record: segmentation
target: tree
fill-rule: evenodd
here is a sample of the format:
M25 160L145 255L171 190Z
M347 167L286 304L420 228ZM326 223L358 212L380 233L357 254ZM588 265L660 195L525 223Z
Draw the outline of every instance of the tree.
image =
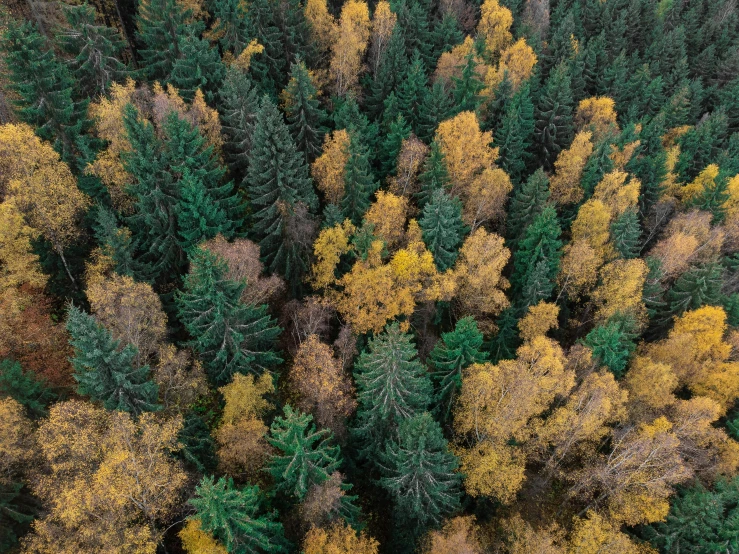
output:
M489 59L495 59L499 54L512 40L510 29L513 23L513 16L510 10L506 7L499 4L498 0L486 0L481 7L481 15L477 27L478 36L484 41L486 53Z
M32 372L23 370L19 362L4 358L0 363L0 395L11 398L24 407L29 414L38 417L45 414L47 404L57 396L49 389L46 382L37 378Z
M422 413L400 422L397 438L388 441L381 456L384 476L380 480L380 484L390 492L395 502L396 523L403 531L417 536L429 526L439 524L443 518L459 509L461 476L456 472L458 465L457 459L448 449L447 442L438 423L434 421L429 413Z
M380 159L382 168L382 175L387 175L391 174L397 165L398 157L403 142L411 136L412 132L411 128L402 114L398 114L394 119L390 121L387 127L387 135L383 141L381 147ZM390 112L386 111L386 115Z
M341 462L339 447L330 445L332 435L330 431L316 429L312 422L313 416L295 411L288 404L284 408L284 417L277 416L272 424L268 441L278 452L269 461L269 471L275 480L277 490L298 501L303 499L311 486L326 481L339 466Z
M414 135L410 135L407 139L403 139L397 161L397 165L393 176L388 177L389 190L394 194L409 197L414 195L418 195L420 187L419 182L419 174L425 159L429 151L429 147Z
M390 40L396 27L397 15L391 11L391 7L388 1L381 0L375 8L372 20L371 44L369 56L370 62L370 70L372 75L376 75L384 54L389 45Z
M354 374L357 387L358 411L354 435L361 443L364 457L374 462L378 462L378 450L388 438L396 434L399 423L424 411L429 403L432 390L430 381L422 364L418 361L416 350L409 335L401 331L399 324L395 323L386 327L385 331L370 339L367 351L361 353L354 367Z
M338 96L343 96L356 88L359 81L362 59L367 48L370 35L370 22L368 6L365 2L358 0L352 0L342 6L341 15L338 23L337 38L333 45L330 66L330 71L334 84L334 90Z
M690 269L681 275L667 294L671 315L679 316L688 310L694 310L706 305L719 305L722 285L722 271L720 266L716 264L704 264Z
M225 69L217 49L212 47L208 41L197 37L193 30L189 30L188 35L181 40L181 55L174 62L168 79L178 90L186 101L192 101L197 90L201 90L210 103L214 100L224 78Z
M448 173L444 159L444 155L438 142L434 141L431 145L428 156L425 161L423 167L423 172L418 176L421 183L421 189L417 195L418 204L420 209L423 209L425 205L430 199L435 190L444 190L450 185Z
M379 63L372 73L372 79L368 96L366 100L367 108L370 114L378 116L387 111L387 104L391 95L401 82L402 76L408 72L409 61L406 52L404 35L400 26L395 24L379 59Z
M653 554L653 550L635 542L625 533L611 520L607 519L593 511L587 511L587 519L576 518L570 542L570 551L579 552L586 554L594 554L598 552L617 551L626 554Z
M636 210L632 209L628 209L612 222L610 229L612 242L615 249L624 259L632 259L638 257L641 245L641 235L642 231Z
M326 529L314 526L305 536L302 547L303 554L323 554L327 553L336 554L377 554L379 543L372 538L363 534L358 535L353 528L342 523L337 523Z
M483 335L478 329L477 324L472 317L465 317L458 321L453 331L442 334L442 338L435 345L428 358L428 362L436 389L434 401L435 407L444 419L448 418L454 405L457 393L461 385L462 371L467 367L473 364L486 362L487 353L482 351Z
M208 533L202 530L200 520L196 518L188 519L185 525L178 534L181 540L184 550L189 554L195 554L198 552L207 552L211 554L227 554L225 547L219 543Z
M634 330L634 323L627 318L614 317L605 323L597 326L587 335L584 342L593 352L594 357L601 363L611 370L616 378L622 377L625 372L630 356L636 349L634 342L635 335Z
M221 477L216 482L213 476L205 476L195 490L195 496L188 501L196 510L201 529L210 534L224 544L228 552L251 554L286 552L288 546L285 540L282 524L278 522L275 512L264 512L262 496L259 487L255 485L237 489L232 480Z
M256 114L259 108L259 101L257 88L246 73L235 67L228 67L226 72L222 87L219 94L220 98L219 110L221 117L225 139L225 152L229 165L236 175L242 176L248 162L248 156L252 146Z
M424 97L421 111L419 116L418 131L419 137L429 143L433 138L439 124L451 115L453 107L453 101L445 87L441 79L437 79L430 88L428 88Z
M441 530L433 530L427 535L424 546L423 554L452 554L456 553L473 554L480 554L484 552L481 544L479 527L475 524L475 516L459 516L447 520Z
M521 87L531 76L537 61L537 56L533 49L529 46L524 38L521 38L513 44L504 49L501 53L498 68L498 78L501 82L507 78L510 82L513 93L519 92Z
M298 149L305 155L306 163L310 163L319 155L324 135L326 131L323 124L327 116L317 100L318 91L303 60L291 64L291 76L287 86L283 92L282 97L289 128Z
M72 362L75 372L74 376L78 383L78 392L83 395L89 395L94 401L101 401L106 409L126 411L137 415L144 411L154 411L160 408L157 403L158 387L150 378L150 369L148 365L135 368L133 362L137 353L135 347L127 344L120 350L120 341L113 339L109 331L97 324L92 316L83 312L77 307L71 306L68 312L67 329L71 336L70 342L76 352Z
M398 105L400 112L408 122L415 133L419 133L420 129L421 113L423 109L423 103L427 89L427 80L424 62L421 58L421 56L417 49L413 55L410 65L405 75L405 79L399 83L397 90L398 101Z
M472 112L476 111L481 101L480 94L485 86L478 74L478 65L475 59L474 52L471 51L466 55L460 78L453 76L454 88L453 94L454 98L455 110Z
M256 117L252 148L249 154L249 167L242 186L247 192L253 211L252 217L254 222L251 233L260 246L261 255L269 271L284 274L294 286L298 284L307 264L307 254L300 243L292 240L288 235L290 219L296 211L298 204L302 204L312 213L317 207L317 199L313 190L304 156L298 152L281 115L272 101L265 96Z
M360 135L356 131L350 136L349 155L344 170L344 193L340 205L342 214L354 224L358 225L370 205L370 197L377 187L369 162L369 152Z
M560 205L579 202L583 197L584 193L580 183L585 165L593 151L592 136L592 131L580 131L575 137L569 148L560 152L554 164L556 173L549 182L553 200Z
M501 167L510 175L514 182L520 182L524 175L529 162L534 130L534 108L530 92L530 86L525 83L506 105L506 111L502 122L495 134L495 142L500 146Z
M512 240L513 244L517 243L525 231L543 211L550 197L549 188L549 180L543 170L539 169L528 178L521 187L517 187L511 200L507 222L508 235Z
M226 276L228 269L226 263L214 253L199 248L193 251L191 259L191 271L184 277L184 290L176 294L175 298L180 318L193 339L193 346L205 363L211 381L217 384L227 383L234 373L260 373L282 361L273 350L274 342L281 331L269 316L265 305L246 305L239 302L245 284L228 280Z
M566 64L559 64L551 73L545 84L538 101L535 117L535 135L541 158L547 168L552 168L556 158L566 145L571 143L574 129L572 116L573 108L573 101L571 89L571 78Z
M376 200L367 211L365 215L364 222L373 226L373 234L378 238L383 240L388 249L395 249L401 242L404 238L404 228L406 221L406 216L408 209L408 201L406 197L401 196L397 196L391 193L383 191L377 191Z
M425 244L434 257L435 264L439 271L445 271L453 266L458 254L458 249L466 232L466 228L462 220L462 209L461 202L456 198L451 198L441 189L435 189L432 194L430 200L424 207L419 223L422 230Z
M226 214L211 197L200 179L193 175L186 168L181 181L181 199L178 206L177 219L182 248L187 252L206 240L211 239L218 235L229 237L233 235L233 222L229 220Z
M139 50L145 72L149 80L167 80L171 74L176 61L182 57L182 42L187 32L187 23L192 16L192 10L188 9L182 4L174 0L145 0L139 7L136 20L137 30L137 37L144 47Z

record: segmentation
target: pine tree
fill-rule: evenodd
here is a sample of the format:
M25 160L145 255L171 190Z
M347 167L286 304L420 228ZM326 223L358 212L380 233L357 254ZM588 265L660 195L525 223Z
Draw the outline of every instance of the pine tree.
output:
M452 198L442 189L437 189L432 193L430 201L424 206L419 223L422 233L423 240L429 250L433 255L436 266L439 271L445 271L453 266L458 254L458 250L466 231L466 227L462 220L462 208L461 201L457 198Z
M495 143L500 147L500 165L509 175L514 182L520 182L526 171L530 156L529 152L533 142L534 126L534 109L530 93L530 87L529 83L524 83L520 89L513 97L506 107L506 112L500 127L495 132Z
M192 11L175 0L145 0L140 3L137 18L137 37L143 46L138 52L142 59L142 67L149 80L167 80L171 74L176 61L182 57L182 41L187 33L187 21L192 17Z
M344 217L350 219L355 225L359 224L370 205L370 198L377 188L377 184L374 179L370 165L368 150L356 130L351 136L348 159L344 171L344 180L345 190L340 206Z
M433 194L437 190L445 190L450 184L447 168L444 159L444 155L438 142L434 141L431 145L429 154L424 163L423 171L419 176L419 180L421 184L421 189L417 194L417 201L419 208L423 209Z
M97 25L95 20L96 12L93 6L86 4L76 6L64 5L64 12L69 28L61 31L56 38L64 52L74 57L70 64L80 96L90 98L108 94L111 82L122 81L127 73L126 66L118 59L125 46L117 31L104 25Z
M39 380L31 371L23 371L20 363L10 359L2 359L0 363L0 397L10 397L26 408L29 414L35 417L45 416L46 406L57 397L47 386L43 380Z
M204 420L194 411L189 411L184 416L182 428L177 436L178 441L182 446L177 455L187 466L202 474L214 471L217 465L216 450L216 445L211 435L210 430Z
M341 464L339 447L330 445L332 433L326 429L316 430L312 415L299 412L286 405L284 409L284 417L277 416L271 426L268 442L278 451L269 461L269 471L275 480L277 490L299 501L303 499L311 486L324 483Z
M508 71L505 70L502 79L495 89L495 93L492 102L491 102L481 126L485 130L498 130L501 126L509 104L514 94L512 82Z
M306 163L312 162L321 152L323 140L326 130L323 124L327 117L325 112L320 106L316 97L318 93L304 62L300 61L291 64L291 78L283 94L289 129L295 141L297 148L305 155Z
M249 153L249 164L247 173L242 185L246 190L253 212L252 236L259 243L262 258L269 271L286 275L293 286L300 283L302 270L307 267L308 252L297 243L290 241L287 232L288 219L301 202L312 214L318 205L303 154L297 150L285 122L274 104L268 97L264 97L256 117L252 147Z
M383 333L369 340L368 349L360 355L354 367L354 372L359 406L357 414L356 426L353 430L354 435L359 441L362 448L362 456L371 461L376 461L379 450L387 438L394 434L400 422L424 411L429 404L432 389L426 370L417 358L417 353L410 336L402 332L397 322L387 326Z
M209 103L213 102L219 89L222 85L225 73L225 69L217 49L210 46L209 42L194 35L195 30L190 30L188 35L181 42L181 56L174 61L169 80L178 90L180 94L186 101L191 102L194 97L196 90L200 89Z
M610 156L613 149L612 142L615 137L604 137L602 140L595 144L593 152L587 161L583 169L581 180L581 186L584 191L586 199L592 196L596 186L602 179L604 175L613 170L613 163Z
M396 24L380 60L377 70L370 83L366 103L367 110L374 118L379 118L384 108L384 104L387 97L399 84L402 78L408 71L409 60L406 54L403 33L400 27Z
M285 82L287 62L292 61L297 50L290 56L285 55L286 45L283 34L277 23L278 11L271 0L255 0L248 5L247 20L247 35L257 40L259 44L264 46L263 52L252 59L249 71L260 88L261 92L275 99L284 86ZM286 2L285 9L289 9Z
M452 77L454 84L454 96L455 112L470 111L476 111L480 103L480 93L484 87L484 83L480 79L477 73L477 64L474 58L474 52L470 52L465 59L465 63L462 70L461 77Z
M461 385L461 375L463 369L473 364L486 362L487 353L482 351L483 335L478 329L477 324L472 317L468 316L459 320L453 331L442 334L441 340L436 343L428 358L427 362L431 370L431 376L435 386L435 394L434 401L435 409L445 422L451 414L457 392Z
M671 315L676 316L682 315L685 311L697 309L705 305L720 305L721 295L721 290L723 283L722 269L719 264L709 263L691 268L680 276L667 294Z
M398 114L396 118L389 123L386 136L382 144L380 158L382 173L381 177L394 174L397 166L397 159L401 149L403 141L409 137L411 133L411 128L403 115Z
M205 363L209 377L214 384L220 385L228 383L234 373L260 373L282 362L278 355L273 351L280 329L268 314L266 305L246 305L239 301L245 284L230 281L226 278L227 270L226 263L212 252L197 248L191 255L191 272L184 277L184 290L175 296L179 317L193 339L191 343Z
M429 27L429 18L431 11L431 4L423 0L399 0L394 3L393 10L398 16L398 25L402 31L408 57L412 56L414 51L419 51L424 62L429 66L435 64L437 60L431 57L431 49L432 45Z
M187 502L195 508L202 529L224 544L229 552L244 554L259 554L287 552L289 546L285 538L282 524L277 521L277 512L264 512L262 495L257 485L249 486L239 489L234 486L233 479L221 477L216 482L213 476L205 476L195 490L195 496Z
M438 60L442 53L449 51L455 46L464 42L464 34L460 28L459 22L456 17L451 11L447 11L442 17L435 20L431 35L432 46L431 53L431 59Z
M410 66L405 74L405 78L401 81L397 89L397 93L400 111L410 125L414 133L418 133L423 107L423 103L427 88L427 79L425 71L425 66L419 52L416 49L411 60Z
M727 137L728 119L723 111L719 110L713 113L698 125L686 132L678 141L681 149L679 159L675 169L681 182L690 182L710 164L715 162L719 152Z
M238 57L250 41L248 30L249 19L243 3L238 0L213 0L210 5L212 14L215 20L212 31L215 36L219 37L218 40L225 53L229 52Z
M522 186L516 189L510 204L509 215L507 219L508 229L508 236L514 245L529 225L539 216L547 204L550 196L549 189L549 180L545 172L540 168L526 180Z
M234 175L242 178L247 166L248 156L252 145L255 121L259 106L258 93L249 76L234 66L227 68L223 85L220 91L220 106L219 110L222 122L222 129L225 136L225 154L231 170Z
M584 344L591 349L595 358L602 364L609 368L616 378L621 378L625 373L631 354L636 350L634 324L629 318L619 317L613 317L608 321L595 327L585 338Z
M429 526L438 525L445 517L459 509L460 505L462 476L457 472L458 460L449 450L447 442L438 423L426 412L400 422L397 438L388 442L382 455L384 476L379 482L394 498L395 521L398 528L414 537L420 536Z
M113 261L114 271L120 276L135 276L137 268L133 260L131 238L131 232L126 228L120 228L114 212L101 205L95 209L95 221L93 225L94 236L104 255L108 256Z
M453 100L447 92L441 80L436 80L429 90L428 88L424 97L421 111L419 115L418 130L418 135L424 142L429 143L433 138L439 124L450 116L452 112L454 104Z
M161 407L157 404L158 385L150 379L150 369L148 365L137 368L132 363L137 354L137 349L128 344L121 348L120 341L113 339L112 334L96 322L93 316L85 313L75 306L70 306L68 314L66 327L70 335L70 343L74 349L75 354L71 361L75 371L74 377L78 384L77 392L103 404L106 409L130 412L134 414L139 414L144 411L155 411Z
M490 357L492 362L496 363L502 360L515 358L516 350L520 342L518 324L518 319L516 316L516 308L512 306L503 311L497 319L496 324L498 331L489 346Z
M570 85L570 76L566 65L560 64L552 72L546 82L540 96L536 110L535 136L541 159L547 168L551 169L560 151L570 144L574 136L573 115L573 100Z
M202 242L220 234L229 239L233 236L233 225L219 205L213 201L201 180L195 176L186 168L180 183L180 197L177 208L178 233L181 238L180 244L184 251L188 251Z
M610 231L614 247L623 258L628 259L632 259L638 257L640 246L641 229L637 212L633 208L626 211L613 221Z

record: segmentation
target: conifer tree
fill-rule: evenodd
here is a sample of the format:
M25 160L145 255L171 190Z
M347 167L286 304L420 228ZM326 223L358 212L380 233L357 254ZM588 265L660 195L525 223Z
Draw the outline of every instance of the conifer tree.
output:
M416 49L411 60L410 66L405 74L405 78L400 82L397 91L399 110L411 127L414 133L418 133L422 110L427 88L427 81L424 62L421 58L420 54Z
M719 110L713 113L698 125L686 132L679 140L680 149L680 156L675 170L681 182L687 182L691 181L710 164L716 162L716 157L726 138L728 123L726 115L723 111Z
M454 103L445 88L441 80L436 80L432 86L426 92L423 102L418 124L418 135L424 142L428 143L432 141L438 125L452 114Z
M275 480L277 489L298 501L303 500L311 486L324 483L341 464L339 446L331 446L332 433L326 429L316 430L312 415L299 412L286 405L284 409L284 417L277 416L272 424L268 441L278 451L269 461L269 471Z
M184 290L177 293L175 297L179 315L183 324L193 338L192 345L204 361L209 377L214 384L221 385L228 382L234 373L260 373L280 363L281 359L273 350L280 329L267 313L267 305L242 305L240 298L245 284L229 281L226 277L228 269L226 263L212 252L202 249L195 249L191 255L191 272L184 277Z
M547 168L552 168L559 152L570 144L574 136L573 115L574 103L570 86L570 77L566 64L560 64L550 74L541 93L536 109L535 120L535 136L541 158Z
M482 123L483 130L496 130L500 128L508 106L514 94L513 87L513 83L507 70L503 73L502 79L495 89L494 97L487 112L486 116Z
M224 78L225 69L217 49L210 46L209 42L194 35L196 30L191 29L181 43L181 55L175 60L168 80L177 88L180 94L186 101L191 102L197 90L200 89L209 103L213 102Z
M436 18L431 34L432 47L431 52L431 58L437 61L441 54L450 50L455 46L462 43L464 39L464 35L460 28L457 18L451 11L447 11L441 18Z
M617 379L624 375L630 357L637 347L634 341L636 334L633 330L634 325L632 319L621 317L613 317L608 321L595 327L586 337L584 342L592 351L595 358L609 369Z
M138 52L142 59L142 67L147 77L151 80L167 80L171 74L176 61L182 57L182 42L188 31L187 21L192 17L192 10L185 8L183 4L174 0L145 0L140 3L137 16L137 37L143 46Z
M10 397L26 408L29 414L35 417L43 416L46 411L46 406L57 397L48 387L44 381L37 378L32 371L23 371L20 363L10 359L2 359L0 363L0 397Z
M366 101L367 109L372 116L378 118L384 109L385 101L389 94L397 87L408 70L409 61L405 49L405 44L402 29L396 24L385 49L381 57L379 65L369 85L369 91Z
M680 276L667 294L670 312L673 316L679 316L689 310L694 310L706 305L720 305L721 289L723 282L721 265L714 263L709 263L691 268Z
M414 0L400 0L394 3L393 10L398 16L398 25L402 31L407 55L410 58L416 50L420 52L422 58L426 64L430 66L434 64L437 60L431 58L431 49L432 45L429 27L429 18L431 11L431 6L424 1Z
M86 4L76 6L64 5L64 12L69 28L61 31L56 38L64 52L74 57L70 64L81 97L91 98L108 94L111 82L122 81L127 72L125 65L118 59L125 46L117 31L104 25L97 25L95 20L96 12L93 6Z
M70 306L66 326L70 336L70 343L74 349L75 354L71 361L75 371L74 376L78 383L78 394L89 396L93 401L100 401L106 409L130 412L134 414L139 414L144 411L154 411L161 407L157 404L158 386L150 378L150 369L148 365L137 367L132 363L138 352L132 345L126 345L121 349L120 341L113 339L112 334L96 322L93 316L85 313L75 306Z
M219 94L220 98L220 106L219 110L222 122L222 129L225 136L225 149L226 158L233 174L242 178L247 166L248 155L252 145L255 121L259 106L259 99L257 90L249 76L238 68L231 66L226 71L224 82Z
M522 186L516 189L510 203L509 216L507 220L509 238L515 243L520 238L524 231L544 209L550 197L549 188L549 181L545 172L540 168L525 181Z
M640 246L641 229L638 216L636 210L631 209L626 211L611 223L611 235L614 247L623 258L628 259L632 259L638 257Z
M180 237L183 250L188 251L202 242L220 234L227 238L233 236L233 225L221 208L211 197L200 179L194 175L186 168L180 183L180 197L177 208L178 233Z
M453 331L442 334L441 340L436 343L428 358L428 364L431 369L431 376L435 386L435 394L434 401L435 409L444 420L448 419L454 404L456 394L460 387L462 370L472 364L485 362L487 358L487 353L482 351L483 335L479 330L475 321L470 315L458 321Z
M500 147L500 165L509 175L514 182L520 182L526 171L530 156L529 152L533 142L534 126L534 107L531 99L529 83L524 83L508 104L500 127L495 130L495 143Z
M585 194L585 198L589 198L593 193L597 185L602 179L604 175L613 170L613 162L610 157L613 148L612 144L613 136L606 136L599 142L595 144L593 152L587 161L583 169L581 180L581 186Z
M268 97L264 97L256 117L252 147L249 154L249 164L247 174L242 185L246 190L253 213L253 226L251 232L255 240L259 243L262 259L269 270L286 275L294 286L300 283L301 276L308 263L307 259L308 253L297 242L289 240L287 225L298 204L302 204L312 213L317 207L318 202L310 178L303 154L297 150L285 122L274 104Z
M428 201L429 202L434 191L439 190L445 190L451 184L446 165L444 161L444 155L438 142L434 141L431 145L428 156L424 162L423 171L419 176L419 180L421 184L421 189L417 194L417 200L419 208L423 209Z
M359 406L357 414L356 426L353 430L354 435L360 442L363 457L372 461L377 461L377 454L387 438L396 433L398 423L424 411L429 404L432 388L425 369L417 358L417 353L409 335L402 332L398 324L394 323L385 328L384 332L369 340L368 350L361 354L354 367L354 372Z
M262 495L257 485L249 486L239 489L234 486L233 479L222 477L215 481L214 476L205 476L195 490L195 496L188 501L195 508L201 528L224 544L229 552L248 554L280 553L288 551L288 544L284 537L283 525L277 521L277 512L264 512Z
M503 311L497 319L495 324L498 328L498 332L492 340L489 347L491 361L495 363L505 359L511 359L515 358L516 349L520 343L519 334L517 312L516 307L512 306Z
M388 442L382 455L383 478L379 482L393 496L396 525L412 537L417 537L430 526L437 525L448 515L459 509L461 494L461 475L456 472L458 465L457 458L449 451L447 442L438 423L426 412L400 422L397 438Z
M397 166L397 161L402 145L403 141L409 137L411 133L411 128L404 116L399 113L396 118L389 123L387 130L387 134L382 144L380 158L382 172L382 176L386 176L390 174L394 174Z
M245 5L237 0L214 0L210 5L212 14L215 20L212 31L214 35L218 37L218 41L225 52L229 52L238 57L249 42L249 19L246 12Z
M327 117L325 111L321 108L317 99L317 90L303 61L299 60L291 65L290 80L283 94L289 130L294 138L297 148L305 155L306 163L311 163L321 152L323 140L326 130L323 124Z
M445 271L453 266L458 254L458 249L462 242L466 229L462 219L462 208L461 201L457 198L452 198L442 189L435 189L429 202L424 206L419 223L422 233L423 240L429 250L432 254L436 265L439 271Z
M350 219L355 225L359 224L370 205L370 198L377 188L377 184L374 179L370 165L368 149L363 142L361 135L355 131L351 136L348 159L344 171L344 195L341 200L340 207L344 217Z
M114 212L100 204L95 211L95 221L93 228L95 239L105 255L112 260L115 272L122 276L135 276L137 268L133 260L131 233L127 228L120 228Z
M474 52L470 52L466 57L460 78L452 77L454 84L454 110L458 113L464 111L476 111L480 103L480 92L484 89L484 84L480 79L477 73L477 64L474 58Z

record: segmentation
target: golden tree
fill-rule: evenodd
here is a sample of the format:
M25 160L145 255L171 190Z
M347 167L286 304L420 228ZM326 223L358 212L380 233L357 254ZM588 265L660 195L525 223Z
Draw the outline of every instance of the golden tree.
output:
M401 242L404 236L404 229L408 207L408 199L403 196L397 196L392 193L383 191L378 191L376 195L376 200L370 207L365 215L365 221L375 226L372 234L385 241L387 248L391 250Z
M363 533L358 535L351 527L341 523L337 523L326 529L320 528L312 528L303 539L302 550L304 554L377 554L379 545L377 541Z
M513 16L510 10L506 7L499 4L498 0L485 0L481 6L481 12L480 19L477 26L477 35L484 41L487 58L491 60L497 57L502 49L509 45L512 40L512 35L510 31L513 21Z
M313 163L311 167L311 172L318 188L324 195L327 202L338 205L344 194L344 183L345 169L349 156L350 137L346 129L337 130L326 136L322 153Z
M575 117L575 122L577 129L581 130L587 128L593 132L594 141L597 141L604 136L610 131L618 132L617 115L615 109L615 101L608 97L591 97L580 100Z
M446 522L441 530L435 530L430 532L425 539L422 554L483 554L484 551L479 537L480 533L473 516L467 516L465 517L456 517Z
M496 77L498 82L502 82L505 74L507 74L514 92L518 90L523 83L531 77L534 67L538 61L535 52L528 44L524 38L520 38L518 41L504 49L501 54Z
M555 173L550 180L550 186L551 198L558 204L578 203L583 197L584 193L580 183L584 167L593 150L593 145L591 141L592 135L591 131L580 131L569 148L560 152L555 163Z
M335 93L339 96L343 96L358 87L360 73L362 69L362 59L366 51L370 34L370 21L368 5L363 0L350 0L343 4L338 24L337 37L332 46L332 55L330 65L330 72L334 85Z
M410 136L402 141L401 148L399 153L395 175L389 176L388 181L389 191L396 195L401 196L410 197L420 190L420 186L418 178L429 150L427 146L412 133Z
M373 76L376 73L388 44L397 20L397 15L391 11L390 4L387 0L380 0L375 7L372 19L371 42L369 57L370 70Z

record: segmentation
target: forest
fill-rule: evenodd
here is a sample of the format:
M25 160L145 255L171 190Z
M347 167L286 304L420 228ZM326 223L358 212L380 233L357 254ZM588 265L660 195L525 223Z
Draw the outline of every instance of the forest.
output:
M726 554L739 552L739 5L737 0L88 0L5 0L0 7L0 552L39 554Z

